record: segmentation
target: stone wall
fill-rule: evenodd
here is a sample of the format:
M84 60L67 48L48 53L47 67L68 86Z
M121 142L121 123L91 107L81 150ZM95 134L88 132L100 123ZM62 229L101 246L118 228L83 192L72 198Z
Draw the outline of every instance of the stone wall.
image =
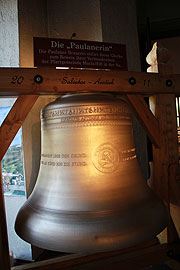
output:
M17 0L0 0L0 67L15 67L19 66L19 43L18 24L18 15Z

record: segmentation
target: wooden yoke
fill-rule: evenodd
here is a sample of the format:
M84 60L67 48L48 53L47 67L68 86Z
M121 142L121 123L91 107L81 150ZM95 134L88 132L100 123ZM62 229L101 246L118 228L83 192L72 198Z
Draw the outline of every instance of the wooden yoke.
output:
M156 118L158 119L160 136L161 140L161 145L159 149L153 145L153 165L152 180L150 184L152 188L158 196L165 201L170 213L170 223L166 231L160 235L160 240L163 242L170 242L178 240L178 235L173 222L171 218L171 203L174 197L180 198L180 191L177 185L176 178L176 173L179 161L178 147L177 132L177 125L175 99L176 98L174 94L168 93L170 94L157 94L149 99L150 103L150 107ZM160 46L160 44L156 42L153 46L151 51L146 58L147 62L150 66L146 72L152 72L159 73L163 75L172 74L172 67L168 63L170 56L168 50ZM171 87L174 81L168 80L166 82L167 87Z

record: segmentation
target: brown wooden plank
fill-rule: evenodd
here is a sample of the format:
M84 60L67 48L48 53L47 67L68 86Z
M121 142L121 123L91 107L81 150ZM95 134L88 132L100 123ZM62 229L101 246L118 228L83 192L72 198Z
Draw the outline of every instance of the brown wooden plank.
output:
M176 182L172 181L172 177L175 177L174 170L170 170L172 165L177 167L179 161L178 152L177 127L176 113L175 100L175 96L173 93L169 94L162 94L158 93L155 98L150 99L150 105L155 115L159 122L160 135L161 139L161 147L162 148L158 149L153 146L153 180L151 185L154 190L166 203L168 209L170 214L170 204L172 192L175 188L178 193L178 188ZM168 76L169 73L172 73L172 67L168 64L169 56L169 52L158 43L156 42L154 45L152 50L147 57L147 61L152 66L148 68L148 71L153 72L159 72L160 75L164 75ZM163 235L162 239L166 240L170 242L177 240L178 236L176 229L173 223L173 221L170 216L170 222L167 231L167 236Z
M163 95L161 94L156 96L156 100L155 115L159 121L160 132L161 142L161 147L162 148L158 149L153 146L153 181L151 184L151 186L155 192L161 199L165 201L170 215L170 222L167 228L167 237L165 233L161 237L162 243L167 242L177 241L178 237L178 234L176 230L176 227L173 222L174 220L173 215L171 219L170 203L177 196L177 192L180 195L179 189L176 182L172 181L173 176L171 174L171 166L175 165L176 168L178 164L178 150L177 133L176 124L175 101L175 97L173 94ZM177 179L174 174L174 180Z
M10 268L9 252L8 239L6 222L5 207L4 200L3 183L1 165L1 161L0 164L0 269L7 270L11 269Z
M26 96L28 95L23 95L19 96L6 118L2 124L0 128L0 159L1 161L6 152L13 139L21 126L27 115L36 101L38 97L38 95Z
M155 114L159 121L160 130L161 138L161 149L153 149L154 171L154 176L155 188L158 194L163 194L163 190L165 190L164 179L163 173L162 166L166 165L167 167L173 164L178 164L178 149L177 132L176 125L175 102L175 97L172 93L172 95L165 96L167 95L157 95L156 100L156 109ZM162 197L166 197L164 194Z
M163 245L156 245L139 249L137 247L134 249L130 249L108 252L92 254L79 254L69 255L48 260L37 262L31 264L14 267L13 266L12 270L48 270L71 269L99 269L124 269L129 270L136 269L140 270L147 266L163 263L164 261L169 260L168 253L178 253L180 248L179 246L180 244L165 244Z
M154 145L156 148L160 148L160 134L158 121L152 113L149 108L143 97L143 96L137 94L135 95L130 95L128 94L127 96L128 100L133 108L135 112L136 115L140 121L142 125L146 131L151 141Z
M128 256L129 252L133 252L137 250L140 250L154 246L159 245L157 238L155 238L151 240L132 247L127 248L118 250L104 252L91 254L73 254L46 260L33 263L27 265L27 270L28 269L32 267L40 267L44 267L47 263L47 269L49 269L48 267L58 267L59 263L64 263L65 261L66 268L68 264L73 265L77 265L81 264L88 262L92 262L105 259L104 258L117 256L125 254L125 256ZM19 270L22 268L23 270L25 266L19 266L17 268ZM75 260L75 264L74 264L74 260ZM16 269L16 267L15 268L12 269Z
M5 95L36 94L52 94L65 93L75 91L103 91L123 93L139 93L147 95L158 93L174 93L180 96L180 75L161 75L150 73L137 72L119 71L108 71L100 70L96 71L88 70L77 70L73 69L65 70L58 70L50 68L0 68L0 95ZM166 81L172 82L172 86L167 86ZM37 75L41 76L36 77Z

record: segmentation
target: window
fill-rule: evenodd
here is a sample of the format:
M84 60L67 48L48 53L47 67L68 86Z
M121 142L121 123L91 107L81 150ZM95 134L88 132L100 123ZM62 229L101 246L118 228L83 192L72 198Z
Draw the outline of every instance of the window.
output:
M26 199L23 163L22 137L22 130L20 129L11 144L2 161L2 168L3 184L4 194L6 213L8 234L9 244L9 249L13 252L14 258L22 259L27 260L31 260L31 246L25 242L17 236L14 230L14 225L17 213L20 208L24 203ZM14 98L0 98L0 123L1 125L13 105L16 99Z

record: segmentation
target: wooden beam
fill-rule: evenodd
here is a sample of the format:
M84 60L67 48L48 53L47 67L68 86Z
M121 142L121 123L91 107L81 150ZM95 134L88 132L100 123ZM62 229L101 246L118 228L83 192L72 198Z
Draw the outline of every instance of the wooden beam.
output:
M16 134L23 123L27 115L36 101L38 97L38 95L32 95L28 96L24 95L20 95L22 96L19 96L6 118L2 124L0 128L0 159L1 161L11 143Z
M46 270L73 269L71 270L79 269L77 270L92 269L96 270L103 269L110 269L114 270L117 269L136 270L143 269L148 266L152 266L154 264L160 264L165 262L169 260L168 254L174 255L178 253L180 249L179 244L169 244L159 245L153 245L153 246L137 248L129 248L122 250L113 251L93 254L79 254L69 255L52 259L42 261L20 266L13 267L12 270Z
M12 96L24 94L56 94L77 91L103 91L119 93L129 93L133 94L137 93L147 95L158 93L173 93L180 96L180 75L160 75L151 73L116 71L108 71L100 70L96 71L88 70L77 70L73 69L65 70L58 70L51 68L0 68L0 96Z
M156 148L160 148L160 134L158 121L154 115L153 115L143 97L143 96L136 94L138 95L130 95L128 94L127 96L128 100L133 108L135 112L136 115L140 121L151 141L154 145Z
M6 270L10 270L10 266L9 251L8 238L6 222L6 218L4 200L3 183L1 165L1 161L0 164L0 269Z

